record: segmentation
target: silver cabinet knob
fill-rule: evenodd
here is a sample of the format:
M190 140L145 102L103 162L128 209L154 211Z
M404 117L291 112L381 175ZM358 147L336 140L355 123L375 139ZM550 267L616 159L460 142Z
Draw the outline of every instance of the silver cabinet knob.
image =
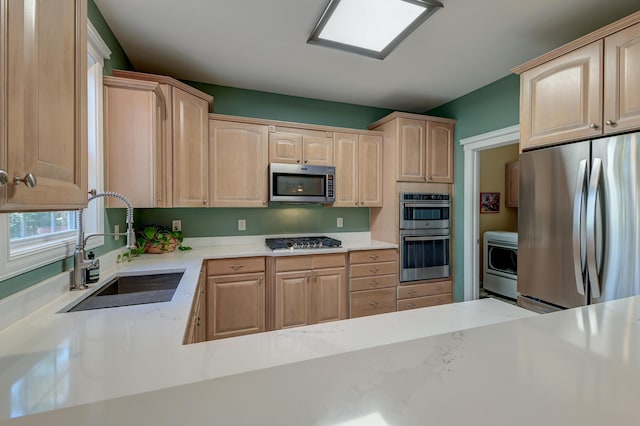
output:
M0 169L0 186L5 186L8 182L8 175L6 171Z
M605 123L610 126L613 126L617 124L615 121L610 120L606 120Z
M594 129L596 129L600 126L596 125L598 124L593 123L589 124L589 128Z
M28 188L32 188L36 186L37 185L37 181L36 177L32 174L31 173L27 173L24 177L25 178L20 178L19 176L15 176L13 181L15 185L19 185L20 183L24 183Z

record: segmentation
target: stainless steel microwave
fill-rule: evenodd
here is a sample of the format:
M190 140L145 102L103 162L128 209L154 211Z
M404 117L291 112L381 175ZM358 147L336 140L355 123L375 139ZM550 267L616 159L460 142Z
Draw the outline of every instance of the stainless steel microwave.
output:
M271 163L269 172L270 178L270 203L301 203L332 204L335 200L335 167L331 166L321 166L277 163Z

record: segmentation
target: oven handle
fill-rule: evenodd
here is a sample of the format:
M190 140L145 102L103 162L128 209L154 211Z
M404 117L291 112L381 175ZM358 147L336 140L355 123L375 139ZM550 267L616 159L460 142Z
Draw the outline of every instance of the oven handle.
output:
M434 207L450 207L450 204L447 202L441 202L443 203L435 202L427 202L423 203L401 203L402 207L407 208L415 208Z
M445 240L450 239L450 236L446 235L444 236L427 236L417 237L407 236L403 237L404 241L426 241Z

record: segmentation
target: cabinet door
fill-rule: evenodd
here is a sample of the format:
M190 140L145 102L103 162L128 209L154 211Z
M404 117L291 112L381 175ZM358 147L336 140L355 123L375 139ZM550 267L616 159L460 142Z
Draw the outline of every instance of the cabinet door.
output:
M86 0L67 1L35 0L0 1L0 16L3 21L0 33L0 65L2 78L0 85L0 168L8 173L9 183L0 189L0 210L7 211L76 209L87 206L87 99ZM24 178L29 173L37 179L36 187L30 188L20 182L13 184L14 177Z
M398 152L397 181L418 182L425 182L425 121L402 118L398 118Z
M304 164L329 166L333 165L333 137L330 132L326 132L327 134L323 136L303 136L303 144L302 146L303 160Z
M266 125L260 125L210 120L210 146L209 150L211 167L209 171L210 207L267 207L268 179L268 129Z
M264 273L255 273L253 274L246 274L219 276L209 276L207 282L207 305L209 309L207 317L207 330L208 340L230 337L261 332L265 330L265 298Z
M521 109L520 113L521 149L547 145L566 141L586 139L602 134L602 59L603 41L598 41L525 72L521 76Z
M427 122L426 129L426 165L427 182L446 183L453 183L453 142L454 144L453 133L454 125L450 123Z
M605 40L604 112L605 125L604 130L606 134L640 127L640 23L609 36Z
M167 185L165 168L163 131L164 103L161 97L157 83L109 77L105 77L104 97L105 183L105 190L125 194L135 208L167 207L166 200ZM108 198L107 207L121 207L121 201Z
M309 323L309 282L312 271L306 271L284 272L276 274L275 305L275 329L303 326Z
M358 172L359 176L358 180L359 184L359 201L358 205L362 207L382 207L382 165L383 145L381 136L365 135L359 135L358 157L359 161Z
M345 268L334 268L332 269L321 269L312 271L313 275L311 281L311 315L310 324L345 319L348 317L348 297Z
M172 91L173 137L173 207L202 207L207 205L208 183L208 102L173 86Z
M510 162L505 165L505 181L506 185L505 190L505 206L510 207L517 208L519 203L519 176L520 170L519 161L513 161L515 162Z
M358 169L359 165L358 154L358 135L347 133L334 133L334 143L335 151L334 162L336 169L336 178L335 197L334 207L354 207L358 205L359 198L358 197L359 177Z
M294 164L301 163L302 157L302 142L303 138L301 134L285 132L269 132L269 162L276 163L290 163Z

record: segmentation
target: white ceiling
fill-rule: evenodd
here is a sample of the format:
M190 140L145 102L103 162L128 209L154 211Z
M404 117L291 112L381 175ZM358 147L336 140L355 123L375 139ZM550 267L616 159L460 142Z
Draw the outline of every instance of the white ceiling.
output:
M137 70L168 75L181 79L305 97L416 112L422 112L472 91L509 74L510 69L576 38L640 9L639 0L440 0L445 5L382 61L305 43L327 4L327 0L94 0Z

